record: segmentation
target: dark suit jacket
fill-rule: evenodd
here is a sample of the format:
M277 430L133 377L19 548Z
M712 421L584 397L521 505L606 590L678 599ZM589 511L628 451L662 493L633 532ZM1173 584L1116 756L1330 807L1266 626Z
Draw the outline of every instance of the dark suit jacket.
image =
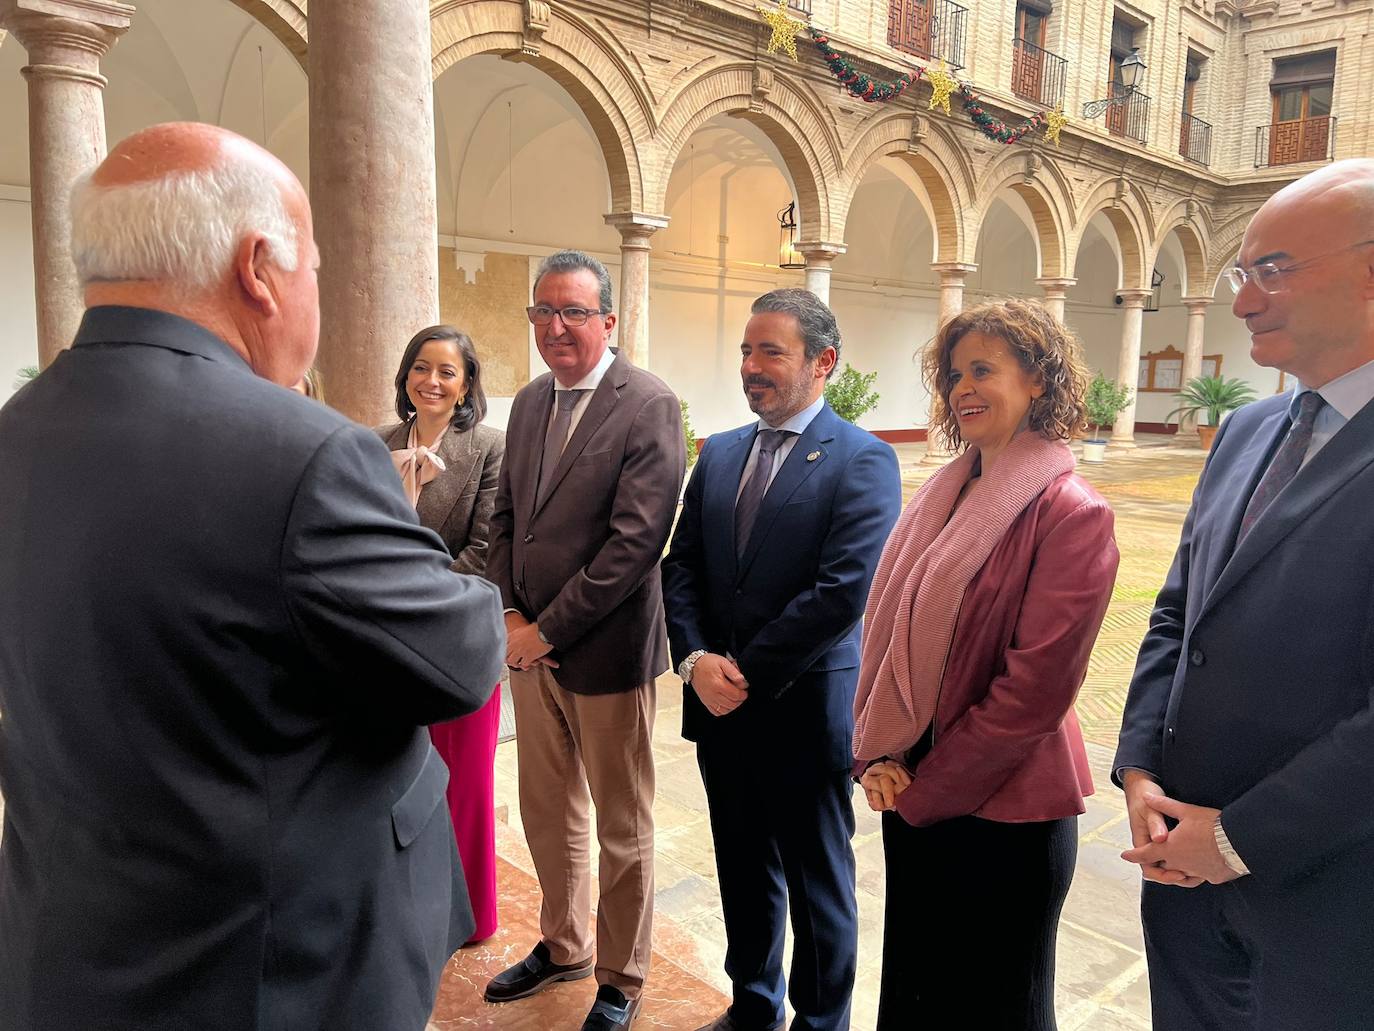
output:
M108 307L88 311L74 346L0 410L0 786L6 802L0 865L0 1027L7 1031L243 1029L421 1029L429 1017L442 965L473 927L443 797L448 775L422 726L477 709L499 678L503 637L497 591L478 578L454 576L438 536L419 525L376 434L256 376L224 342L193 323L154 310Z
M1172 568L1157 601L1130 688L1115 767L1133 766L1154 772L1171 797L1220 809L1226 833L1254 876L1234 882L1259 906L1304 878L1313 886L1311 897L1337 920L1374 926L1374 893L1369 890L1369 864L1374 858L1374 809L1368 793L1374 782L1374 506L1374 404L1367 405L1316 454L1272 504L1239 547L1234 546L1244 508L1289 424L1286 393L1239 409L1222 425L1196 490Z
M484 575L489 545L490 524L505 446L505 436L501 431L480 423L466 432L450 429L441 440L439 453L447 468L420 491L417 511L421 524L438 532L453 558L453 572ZM410 422L390 424L376 430L390 450L399 450L407 446Z
M552 672L560 686L573 693L594 694L628 691L653 679L667 668L659 562L671 527L685 466L685 447L679 400L660 380L617 355L590 400L557 465L548 495L536 509L535 497L544 442L553 404L554 378L550 372L535 379L516 394L507 428L507 452L497 492L487 576L500 587L504 604L538 623L561 665Z
M901 479L891 446L840 418L826 405L800 436L764 497L742 559L737 562L734 541L734 508L741 477L756 434L756 423L710 437L690 479L664 571L667 623L675 665L696 649L734 656L751 689L748 700L727 717L712 717L689 686L684 687L684 737L699 741L715 735L735 738L752 754L765 747L779 747L809 768L848 769L852 760L853 701L860 655L860 623L877 561L901 507Z

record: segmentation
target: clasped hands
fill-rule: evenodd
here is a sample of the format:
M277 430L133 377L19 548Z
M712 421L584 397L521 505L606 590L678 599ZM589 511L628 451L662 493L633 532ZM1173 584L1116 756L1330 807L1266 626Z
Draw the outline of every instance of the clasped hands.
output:
M735 663L729 657L707 652L699 658L691 670L691 686L702 703L713 716L720 717L731 713L747 700L749 684Z
M1216 843L1214 824L1221 810L1180 802L1167 796L1160 785L1141 770L1126 770L1122 778L1134 848L1120 854L1123 859L1141 866L1143 879L1190 889L1204 883L1221 884L1241 876L1227 864ZM1178 821L1172 830L1167 827L1165 817Z
M505 663L512 669L527 670L539 665L557 668L560 664L549 656L553 646L544 642L539 636L537 623L532 623L519 612L508 612L504 615L508 641Z
M884 759L869 766L860 777L860 784L864 789L868 803L873 811L879 812L896 809L896 797L909 786L912 780L910 772L899 762L889 759Z

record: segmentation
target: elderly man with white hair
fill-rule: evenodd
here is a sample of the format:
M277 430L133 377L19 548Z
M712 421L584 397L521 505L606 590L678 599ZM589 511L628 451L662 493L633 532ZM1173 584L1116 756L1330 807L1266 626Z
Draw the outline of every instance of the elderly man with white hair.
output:
M287 390L310 366L318 341L317 253L305 191L280 161L242 138L207 125L155 126L124 141L73 193L73 250L88 309L72 348L0 411L0 782L6 803L0 861L0 1031L327 1029L338 1031L422 1029L430 1015L442 966L473 927L443 802L448 773L421 727L480 708L499 677L505 638L497 589L454 572L439 536L420 526L376 434Z

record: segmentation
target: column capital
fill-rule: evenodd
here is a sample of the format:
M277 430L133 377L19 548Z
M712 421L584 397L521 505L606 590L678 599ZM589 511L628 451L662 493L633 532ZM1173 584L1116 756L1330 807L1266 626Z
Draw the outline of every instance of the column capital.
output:
M1121 297L1124 307L1131 308L1143 309L1146 300L1152 297L1154 291L1148 290L1135 289L1131 290L1120 290L1116 292L1117 296Z
M1079 281L1075 278L1057 277L1044 277L1033 280L1047 294L1054 292L1062 294L1074 286Z
M1198 314L1204 313L1209 306L1214 303L1214 298L1206 296L1196 296L1194 297L1184 297L1180 299L1182 304L1192 313Z
M633 211L608 213L603 216L604 222L621 233L623 244L632 246L638 242L646 246L648 239L656 232L667 227L670 221L668 216L651 214Z
M969 274L978 270L977 264L958 262L934 262L929 266L932 270L938 273L942 286L962 285Z
M808 265L819 264L829 264L837 257L847 252L847 246L842 243L819 241L805 241L795 244L796 250L806 258Z
M0 25L12 33L30 54L30 59L36 63L44 62L48 48L71 49L92 53L98 58L106 53L120 35L128 29L135 11L132 5L112 0L0 0Z

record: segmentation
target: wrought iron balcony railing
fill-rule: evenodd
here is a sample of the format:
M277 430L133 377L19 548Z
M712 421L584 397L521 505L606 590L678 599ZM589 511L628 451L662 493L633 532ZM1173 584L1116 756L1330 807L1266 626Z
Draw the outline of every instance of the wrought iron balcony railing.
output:
M949 67L956 70L964 67L964 61L968 9L951 0L889 0L888 42L893 48L926 60L944 60Z
M1275 166L1303 162L1331 160L1334 153L1336 129L1336 116L1320 117L1274 123L1257 127L1254 167Z
M1066 59L1018 37L1013 43L1012 87L1015 94L1049 108L1058 108L1064 97L1067 63Z
M812 0L788 0L788 7L807 17L812 14Z
M1210 152L1212 128L1211 124L1187 112L1183 112L1180 134L1180 155L1186 159L1205 166L1210 163Z
M1111 95L1105 107L1106 125L1110 134L1133 139L1144 144L1147 139L1151 97L1136 90L1131 90L1114 82L1111 88ZM1093 104L1085 105L1085 116L1089 117L1086 112ZM1100 105L1105 102L1093 102Z

